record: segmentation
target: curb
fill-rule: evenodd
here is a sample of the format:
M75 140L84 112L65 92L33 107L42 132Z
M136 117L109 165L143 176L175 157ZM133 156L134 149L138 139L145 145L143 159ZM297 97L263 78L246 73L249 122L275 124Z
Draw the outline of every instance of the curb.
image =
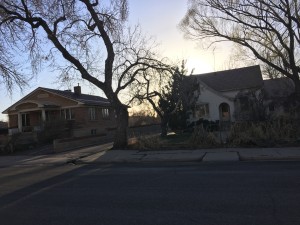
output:
M266 156L262 157L241 157L240 155L240 161L300 161L300 157L279 157L281 158L277 157L264 157Z

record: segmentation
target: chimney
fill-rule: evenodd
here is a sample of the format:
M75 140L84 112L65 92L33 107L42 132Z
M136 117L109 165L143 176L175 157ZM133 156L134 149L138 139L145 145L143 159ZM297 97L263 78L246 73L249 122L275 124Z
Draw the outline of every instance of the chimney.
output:
M74 88L74 92L76 95L80 95L81 93L81 85L80 87L78 82L78 86L75 86Z

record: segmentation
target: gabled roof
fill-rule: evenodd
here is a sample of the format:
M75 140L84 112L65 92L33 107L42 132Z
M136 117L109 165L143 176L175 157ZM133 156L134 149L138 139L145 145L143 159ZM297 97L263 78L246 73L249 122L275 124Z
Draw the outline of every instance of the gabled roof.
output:
M73 92L69 90L67 91L58 90L54 89L46 88L41 87L40 89L56 94L61 96L78 102L83 104L90 105L109 105L110 103L108 100L108 99L98 96L93 95L81 94L76 94Z
M279 78L275 79L272 79L264 80L264 90L267 98L274 98L287 97L294 93L295 89L295 86L293 81L289 78Z
M82 105L99 106L109 106L110 102L106 99L102 97L98 96L83 94L76 94L73 92L69 91L65 91L47 88L41 87L39 87L12 105L4 111L1 113L8 113L8 110L16 106L36 92L42 90L59 96L65 98L72 100ZM43 102L43 107L47 107L51 106L54 107L58 107L55 105L51 105L51 102Z
M230 91L246 89L257 88L262 87L263 81L261 72L260 67L258 65L254 66L228 70L209 73L196 75L192 75L191 77L195 77L208 86L213 89L219 92L223 92Z

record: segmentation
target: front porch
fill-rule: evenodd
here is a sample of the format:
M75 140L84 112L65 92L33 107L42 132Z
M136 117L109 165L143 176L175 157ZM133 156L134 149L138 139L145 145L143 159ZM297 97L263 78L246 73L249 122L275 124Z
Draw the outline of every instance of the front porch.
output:
M72 136L72 129L69 128L73 126L75 120L65 120L64 111L57 107L58 108L32 110L22 111L15 114L9 115L9 120L8 137L15 151L17 149L31 148L32 146L36 146L40 144L52 143L54 139L61 138L66 138Z
M60 109L54 108L56 109L42 109L20 112L16 113L18 114L9 115L9 125L8 132L9 130L9 135L13 135L19 133L37 133L44 130L45 125L46 123L50 123L53 121L57 121L61 120L61 113Z

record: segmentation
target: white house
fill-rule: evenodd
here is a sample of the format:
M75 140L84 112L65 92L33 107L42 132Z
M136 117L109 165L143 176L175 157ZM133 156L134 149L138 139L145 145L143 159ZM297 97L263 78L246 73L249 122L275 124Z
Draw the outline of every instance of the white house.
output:
M263 86L263 81L261 71L259 66L251 66L249 67L235 69L190 76L187 79L189 84L196 88L193 89L193 96L194 100L192 109L189 114L188 122L190 123L198 121L199 119L203 119L211 121L229 122L233 122L237 119L236 112L237 108L245 108L249 107L247 98L241 98L237 102L237 97L240 93L249 92L253 93L258 96Z

